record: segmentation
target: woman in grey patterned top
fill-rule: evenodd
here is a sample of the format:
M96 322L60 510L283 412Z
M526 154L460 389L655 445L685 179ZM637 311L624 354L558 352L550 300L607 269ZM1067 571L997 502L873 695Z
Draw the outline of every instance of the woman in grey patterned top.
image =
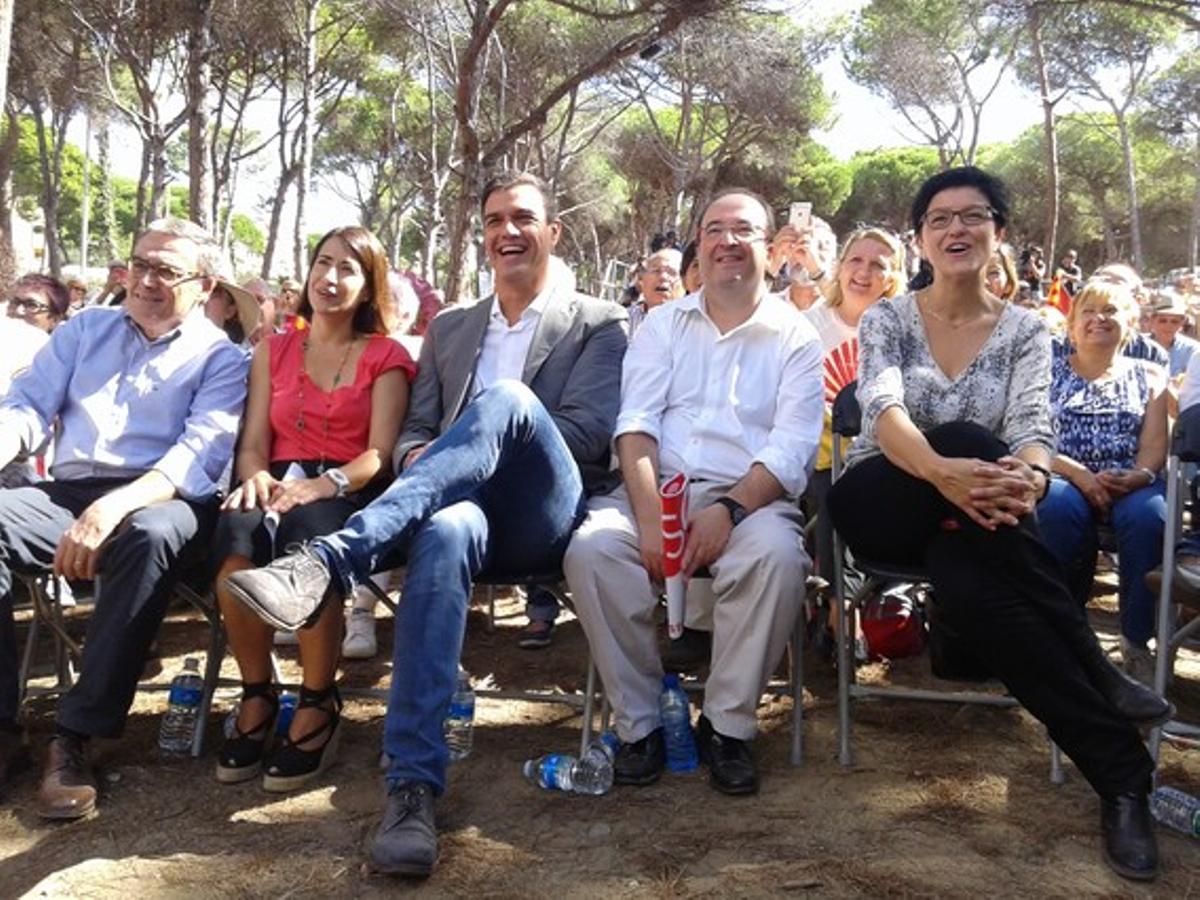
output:
M859 560L923 567L934 590L937 617L933 637L942 674L954 650L955 662L1000 678L1014 697L1046 725L1053 739L1074 761L1101 798L1105 858L1120 875L1137 879L1155 878L1159 861L1147 802L1153 765L1135 725L1163 721L1173 711L1166 701L1126 677L1107 660L1083 612L1064 585L1061 566L1040 540L1033 514L1036 500L1046 492L1054 437L1049 411L1050 347L1044 327L1033 315L990 294L985 285L986 268L1002 239L1008 213L1007 193L1000 181L971 166L940 172L923 185L913 203L912 220L920 251L934 273L929 287L873 307L861 320L858 397L863 411L862 433L851 450L848 469L833 487L828 504L835 524Z

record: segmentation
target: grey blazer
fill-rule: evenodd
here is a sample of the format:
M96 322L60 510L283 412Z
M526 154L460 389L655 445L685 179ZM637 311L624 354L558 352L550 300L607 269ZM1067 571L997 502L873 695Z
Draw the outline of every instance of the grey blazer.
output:
M627 344L627 313L621 306L554 286L531 342L521 379L541 401L557 425L580 469L588 494L609 492L619 482L619 474L611 469L610 446L620 405L621 367ZM408 413L393 457L397 472L409 451L434 440L456 420L471 397L471 387L492 307L491 297L470 306L446 309L431 322L421 350L418 375L411 391Z

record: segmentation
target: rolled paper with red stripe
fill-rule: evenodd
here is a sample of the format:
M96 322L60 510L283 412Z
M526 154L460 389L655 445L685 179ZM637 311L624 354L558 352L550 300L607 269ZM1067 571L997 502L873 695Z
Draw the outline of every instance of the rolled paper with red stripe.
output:
M669 636L673 639L682 636L684 625L684 610L686 591L686 579L682 572L682 561L686 544L687 514L687 478L681 473L664 482L659 490L662 508L663 568L666 585Z

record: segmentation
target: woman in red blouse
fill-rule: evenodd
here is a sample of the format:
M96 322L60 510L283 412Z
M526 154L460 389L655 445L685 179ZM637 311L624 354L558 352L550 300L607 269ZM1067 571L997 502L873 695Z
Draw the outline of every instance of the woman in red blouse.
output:
M266 564L290 546L339 529L388 484L390 459L408 403L409 385L417 369L409 353L388 337L390 320L386 254L376 238L362 227L343 227L328 232L316 246L297 312L311 323L308 329L273 335L258 345L253 356L244 426L236 462L237 487L225 502L215 541L217 594L231 647L242 673L243 693L234 735L226 740L217 760L217 780L230 783L252 779L262 770L265 790L288 791L315 777L332 762L342 707L335 683L343 622L341 606L328 603L316 623L298 633L303 673L299 701L286 738L274 748L268 747L280 703L272 685L271 661L272 629L221 587L231 572Z

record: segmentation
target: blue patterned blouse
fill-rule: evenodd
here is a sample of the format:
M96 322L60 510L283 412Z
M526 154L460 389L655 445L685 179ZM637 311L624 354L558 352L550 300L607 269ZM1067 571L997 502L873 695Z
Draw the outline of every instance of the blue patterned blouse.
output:
M1130 469L1134 467L1140 433L1147 406L1154 394L1154 382L1161 378L1145 362L1122 356L1115 357L1111 376L1089 382L1075 372L1066 356L1053 359L1050 399L1052 413L1058 428L1057 451L1077 461L1093 472L1109 469Z

